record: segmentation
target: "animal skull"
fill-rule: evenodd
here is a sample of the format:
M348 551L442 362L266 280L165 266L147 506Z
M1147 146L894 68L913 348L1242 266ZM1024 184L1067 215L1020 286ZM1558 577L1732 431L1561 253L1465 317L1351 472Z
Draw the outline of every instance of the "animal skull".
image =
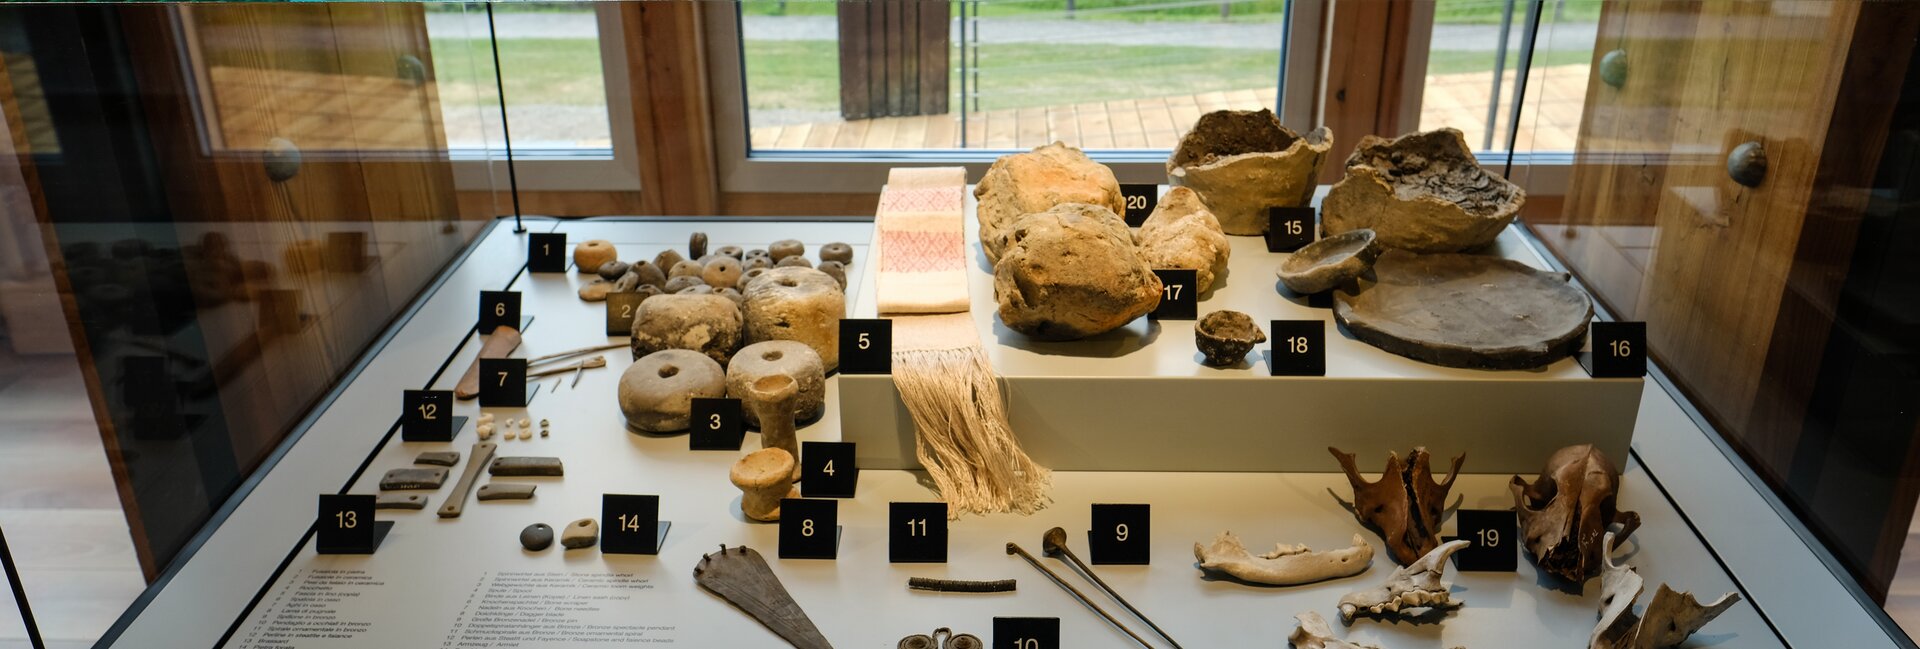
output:
M1329 450L1340 463L1354 491L1353 504L1356 516L1363 522L1379 530L1393 559L1401 565L1409 565L1440 545L1438 534L1446 499L1464 461L1464 454L1453 459L1452 467L1444 482L1434 482L1430 466L1430 454L1423 448L1415 448L1404 463L1396 453L1391 453L1380 480L1369 483L1359 475L1354 456L1331 446Z
M1635 601L1643 591L1643 579L1631 566L1613 564L1610 553L1601 555L1603 593L1600 617L1590 638L1589 649L1661 649L1677 646L1740 600L1737 593L1730 592L1711 603L1703 605L1689 593L1673 591L1663 583L1640 617L1631 612ZM1607 532L1604 540L1610 547L1613 543L1614 535Z
M1277 545L1273 552L1257 556L1252 555L1237 536L1228 531L1222 531L1210 545L1194 544L1195 555L1202 571L1222 573L1243 581L1271 585L1296 585L1355 575L1366 570L1373 555L1372 547L1358 534L1354 534L1351 547L1315 553L1305 545Z
M1440 545L1413 563L1395 570L1387 582L1378 587L1349 593L1340 599L1338 606L1343 623L1350 624L1356 615L1363 612L1375 615L1388 614L1399 614L1410 609L1441 609L1458 607L1461 603L1451 599L1449 585L1442 580L1449 555L1472 544L1465 540L1455 540Z
M1637 529L1641 521L1637 512L1624 512L1617 509L1620 473L1604 454L1592 445L1576 445L1560 449L1551 456L1537 480L1530 485L1520 476L1513 476L1510 485L1526 548L1542 570L1572 582L1583 582L1600 568L1603 555L1613 550ZM1602 542L1611 525L1618 523L1622 529L1612 544Z

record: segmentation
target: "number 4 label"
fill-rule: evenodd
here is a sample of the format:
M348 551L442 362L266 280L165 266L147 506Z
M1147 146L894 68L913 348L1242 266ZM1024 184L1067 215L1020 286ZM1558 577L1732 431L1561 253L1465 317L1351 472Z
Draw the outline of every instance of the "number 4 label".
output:
M855 444L850 442L818 442L808 441L801 444L801 494L807 497L854 498L857 487L859 470L856 463Z

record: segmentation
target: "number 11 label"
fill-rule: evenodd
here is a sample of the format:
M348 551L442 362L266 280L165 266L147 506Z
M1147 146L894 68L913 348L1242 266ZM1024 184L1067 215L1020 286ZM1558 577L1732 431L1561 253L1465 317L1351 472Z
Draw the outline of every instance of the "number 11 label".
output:
M945 503L933 502L894 502L889 504L889 560L893 563L946 563L948 554L948 507Z

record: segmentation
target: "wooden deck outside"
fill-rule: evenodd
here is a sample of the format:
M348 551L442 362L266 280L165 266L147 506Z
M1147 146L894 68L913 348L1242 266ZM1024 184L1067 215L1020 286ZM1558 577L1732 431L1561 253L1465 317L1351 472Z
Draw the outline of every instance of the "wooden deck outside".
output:
M968 113L964 148L1027 149L1058 140L1086 148L1132 148L1171 149L1201 114L1222 109L1250 110L1274 107L1278 88L1270 87L1188 95L1001 110ZM936 115L806 123L752 128L752 146L761 149L906 149L962 147L958 115ZM1586 64L1539 69L1529 82L1538 97L1528 99L1518 143L1519 150L1573 150L1588 74ZM1449 126L1463 130L1471 144L1478 146L1485 131L1485 114L1490 86L1486 72L1429 76L1423 101L1421 129ZM1516 76L1509 70L1502 85L1510 92ZM1504 133L1508 123L1504 110L1495 127Z

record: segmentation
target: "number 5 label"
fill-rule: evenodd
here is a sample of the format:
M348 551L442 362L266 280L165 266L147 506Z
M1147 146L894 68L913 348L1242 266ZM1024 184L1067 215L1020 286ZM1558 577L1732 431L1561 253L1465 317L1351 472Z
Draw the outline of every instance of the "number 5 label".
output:
M891 319L841 319L839 323L839 372L843 374L890 374L892 356Z

